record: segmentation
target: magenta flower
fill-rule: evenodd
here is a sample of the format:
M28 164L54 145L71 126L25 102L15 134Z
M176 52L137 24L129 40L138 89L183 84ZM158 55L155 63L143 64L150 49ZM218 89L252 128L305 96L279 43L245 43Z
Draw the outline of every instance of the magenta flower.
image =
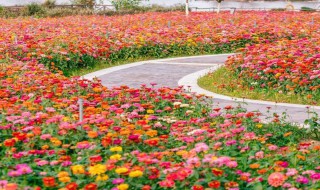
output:
M125 180L122 178L117 178L113 180L112 183L115 184L120 184L124 182Z
M304 184L308 184L309 182L308 178L307 178L303 176L298 176L296 180L298 183Z

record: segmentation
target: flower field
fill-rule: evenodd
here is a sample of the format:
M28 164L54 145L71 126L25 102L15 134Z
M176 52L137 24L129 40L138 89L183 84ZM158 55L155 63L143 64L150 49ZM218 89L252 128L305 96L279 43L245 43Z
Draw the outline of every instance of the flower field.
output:
M320 47L319 22L315 23L312 20L311 23L305 21L311 28L304 30L300 30L302 33L297 36L280 38L272 42L261 44L256 44L248 46L244 49L243 53L232 57L227 62L227 68L241 79L239 86L248 86L253 90L270 90L289 95L298 94L312 101L312 104L320 105Z
M276 48L294 47L302 51L301 47L305 47L302 57L291 52L294 61L310 60L302 72L293 72L295 77L303 77L307 79L306 87L314 87L307 75L317 78L318 74L313 64L318 61L316 39L301 36L312 32L304 22L312 17L307 13L288 13L245 12L230 16L227 12L218 15L206 13L193 14L187 19L180 13L150 13L137 15L108 17L97 16L35 19L27 18L0 20L0 54L2 63L0 70L0 189L12 190L29 189L92 190L109 189L116 190L139 189L187 189L198 190L227 189L231 190L244 189L290 189L320 189L320 160L319 155L320 145L307 141L309 137L305 131L280 121L279 116L274 115L273 122L265 124L258 117L262 114L228 106L223 108L211 108L208 97L185 93L181 87L173 89L143 85L138 89L122 86L111 89L102 86L99 80L87 81L77 77L67 78L68 70L92 67L99 61L111 61L150 54L155 57L162 57L187 53L206 53L231 51L250 43L243 51L248 54L252 52L247 48L267 47L271 44L283 43ZM84 99L84 120L79 122L78 98ZM291 70L300 70L302 66L288 65ZM265 57L270 57L273 50L264 50ZM229 58L236 63L241 62L241 57ZM281 23L286 19L289 24L285 28ZM278 69L281 78L286 72ZM284 36L297 42L283 40ZM252 57L252 64L258 58ZM251 68L248 62L245 68ZM256 56L262 56L260 52Z
M163 57L183 55L213 53L232 52L248 43L263 43L286 37L293 38L310 33L312 28L316 29L319 23L310 26L311 18L309 13L286 13L246 12L232 16L228 13L213 15L209 13L196 13L186 19L181 12L174 12L170 13L150 13L133 15L108 17L100 16L80 16L57 18L48 18L34 19L30 18L8 19L0 19L0 59L14 58L23 61L36 59L48 67L55 67L67 74L72 70L83 68L92 67L99 62L104 61L109 63L117 60L147 56L152 57ZM314 15L315 24L320 16Z

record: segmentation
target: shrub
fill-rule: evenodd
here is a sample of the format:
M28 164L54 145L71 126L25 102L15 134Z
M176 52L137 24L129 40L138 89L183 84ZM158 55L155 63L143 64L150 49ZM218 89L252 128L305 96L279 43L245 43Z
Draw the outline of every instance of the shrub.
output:
M56 4L56 1L54 0L47 0L41 5L47 8L54 8Z
M301 7L301 11L315 11L315 9L308 7Z
M140 2L139 0L112 0L111 2L114 6L117 11L119 10L128 9L134 9L138 7Z
M95 0L72 0L71 2L74 4L79 5L83 5L89 8L93 8L93 7L95 4Z
M44 11L42 7L40 7L42 6L36 3L30 3L32 4L28 4L26 7L26 15L29 16L39 15L43 13Z

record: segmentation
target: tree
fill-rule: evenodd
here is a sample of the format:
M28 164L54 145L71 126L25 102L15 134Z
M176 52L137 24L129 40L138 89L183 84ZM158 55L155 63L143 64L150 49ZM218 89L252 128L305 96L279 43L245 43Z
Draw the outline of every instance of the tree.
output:
M135 7L139 6L140 2L140 0L111 0L112 5L114 6L117 11L123 9L131 9Z
M96 3L96 1L94 0L71 0L72 4L81 5L83 5L89 8L93 8L93 7Z

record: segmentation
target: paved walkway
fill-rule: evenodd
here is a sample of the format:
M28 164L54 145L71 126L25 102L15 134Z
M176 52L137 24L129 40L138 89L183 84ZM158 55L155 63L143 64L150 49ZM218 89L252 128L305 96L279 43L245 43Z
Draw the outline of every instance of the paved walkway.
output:
M108 87L127 85L131 87L140 87L141 84L157 83L157 86L177 87L179 80L188 75L192 75L197 72L216 67L224 63L229 55L213 55L211 56L200 56L185 58L178 58L148 61L132 64L125 65L100 71L86 75L85 78L91 78L95 76L102 80L102 84ZM255 102L249 102L245 103L241 102L241 105L249 111L260 111L264 116L266 118L274 113L281 115L285 112L287 113L287 120L299 123L303 123L305 119L309 118L308 109L304 106L276 105L274 102L268 105ZM222 107L229 105L238 106L239 102L226 98L228 99L219 96L215 98L214 94L214 107ZM320 110L318 106L316 109L309 109L316 112L320 115ZM196 90L196 88L192 88L192 90ZM195 83L196 79L192 82Z

